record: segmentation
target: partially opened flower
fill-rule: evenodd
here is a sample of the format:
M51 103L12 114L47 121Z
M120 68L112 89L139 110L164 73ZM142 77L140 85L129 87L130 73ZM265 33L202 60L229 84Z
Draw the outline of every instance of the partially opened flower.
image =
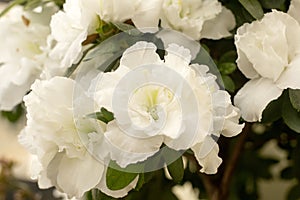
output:
M33 154L37 156L35 172L38 179L39 188L48 188L54 186L61 192L65 193L70 197L82 197L85 192L94 188L98 188L109 195L116 197L122 197L126 195L128 191L135 187L137 180L135 180L122 190L112 191L107 188L105 180L106 166L97 160L87 151L86 147L93 143L91 137L98 137L100 143L105 127L103 123L97 123L87 118L82 118L76 115L74 111L73 98L73 92L75 85L75 80L60 77L55 77L51 79L43 81L37 80L31 87L32 90L24 99L27 110L27 124L19 137L19 141ZM82 97L79 98L85 98L84 91L81 91Z
M50 16L58 9L54 6L43 6L41 12L28 11L24 11L23 7L19 6L14 6L7 14L0 18L0 37L3 38L0 48L0 77L1 75L0 84L0 110L12 110L14 106L22 102L23 96L27 93L35 79L39 78L40 74L44 67L44 63L43 47L46 46L46 39L50 31L49 26Z
M229 137L240 133L243 126L238 124L239 115L238 109L231 105L229 94L219 89L214 76L208 73L208 66L195 64L189 65L191 58L189 50L172 43L166 50L167 54L162 61L156 51L156 47L153 43L139 42L125 50L120 61L120 65L116 71L101 74L94 79L91 92L98 108L104 107L115 114L115 120L109 122L104 136L110 145L111 158L123 167L145 160L158 152L163 144L175 150L183 150L192 149L199 163L203 167L201 172L216 173L221 160L218 156L218 146L210 136L213 134L217 136L221 134ZM209 143L207 152L202 152Z
M261 20L252 22L251 24L245 24L239 28L235 37L235 44L237 48L238 56L237 63L239 68L246 77L250 79L240 90L235 97L235 104L240 108L244 119L251 122L261 120L263 111L270 102L276 99L281 95L283 90L289 88L296 89L300 89L300 81L299 77L300 71L300 25L298 21L289 14L273 10L271 13L267 13ZM289 13L294 13L295 18L300 11L300 5L299 0L294 0L291 5Z
M216 0L164 0L161 15L161 25L165 28L169 28L180 31L187 35L196 40L203 38L214 39L218 39L232 35L229 31L235 27L235 20L234 16L231 11L224 7L221 3Z

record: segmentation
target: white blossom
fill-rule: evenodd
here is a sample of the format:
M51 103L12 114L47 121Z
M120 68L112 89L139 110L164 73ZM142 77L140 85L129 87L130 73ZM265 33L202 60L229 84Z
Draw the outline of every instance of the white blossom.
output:
M300 89L300 81L299 77L300 69L300 26L296 19L285 13L273 10L271 13L267 13L261 20L252 22L251 24L245 24L239 28L235 37L235 44L237 48L238 56L237 63L240 70L246 77L250 79L240 90L235 97L235 104L240 108L244 119L251 122L261 120L263 111L270 102L276 99L281 95L283 90L287 88ZM291 7L292 13L300 12L300 5L298 0L292 2Z
M90 119L77 116L74 110L73 99L73 90L75 86L75 81L62 77L55 77L51 79L42 81L38 80L31 87L32 91L23 98L27 109L27 125L21 133L18 140L33 154L37 156L36 165L34 171L40 188L47 188L54 186L61 192L66 193L70 198L74 197L78 198L82 197L85 192L97 187L104 192L115 197L124 197L136 184L137 180L135 180L127 187L121 190L111 191L107 188L105 180L106 166L97 160L87 151L87 147L91 143L90 135L97 135L100 142L105 128L104 124L95 122ZM81 99L86 97L83 90Z
M46 38L50 32L49 25L50 17L56 10L56 6L49 6L43 7L41 12L28 11L24 11L21 6L16 6L0 19L0 37L4 38L0 47L0 74L1 78L0 83L0 110L11 110L13 107L22 102L23 96L27 93L35 79L39 78L40 74L44 67L44 62L43 47L46 46Z
M198 40L202 38L214 39L218 39L232 35L229 31L235 27L235 19L231 11L223 6L216 0L164 0L161 13L161 25L165 28L169 28L180 31L194 39Z
M153 43L139 42L125 50L121 59L119 68L115 71L102 74L95 78L92 85L93 90L89 92L93 95L97 106L102 107L114 112L116 120L110 122L104 135L110 146L111 159L115 160L122 167L145 160L158 152L163 143L175 150L192 149L195 153L197 159L202 167L202 172L211 173L216 173L221 160L218 156L218 146L215 142L211 142L209 135L214 134L222 134L229 137L240 133L243 126L238 124L239 114L237 109L231 105L230 97L228 93L219 89L212 74L207 73L208 69L206 65L189 65L191 58L189 50L174 44L168 46L164 62L156 53L156 47ZM155 78L167 79L172 86L173 82L175 87L171 89L161 84L147 84L139 87L132 91L125 90L131 88L131 84L148 79L152 76L151 66L149 66L150 71L145 70L140 76L134 76L125 83L119 82L125 79L138 68L147 66L149 65L156 65L160 66L158 70L167 71L178 75L178 77L166 77L166 72L159 74L152 73ZM191 130L188 122L193 121L192 116L196 111L198 119L194 133ZM131 95L128 102L123 98L114 96L119 87L123 88L119 90L120 94ZM123 116L114 109L120 109L125 111L129 115L130 121L127 123ZM192 113L185 115L181 113L183 107ZM202 150L206 148L207 142L209 142L209 152L203 153ZM197 75L193 67L197 68L201 75ZM185 84L188 82L191 92L186 92L188 88ZM124 106L119 103L124 101L129 104ZM113 100L117 104L117 108L113 106ZM164 125L160 129L156 130L160 125ZM129 131L134 129L137 133ZM124 131L124 127L129 129ZM191 103L193 99L195 104Z

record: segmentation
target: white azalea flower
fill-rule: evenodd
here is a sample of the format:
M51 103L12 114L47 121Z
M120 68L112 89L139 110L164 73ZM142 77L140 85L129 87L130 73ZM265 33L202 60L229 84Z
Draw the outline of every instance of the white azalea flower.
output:
M218 39L232 35L229 31L235 27L235 19L231 11L221 5L221 3L216 0L164 0L161 15L161 23L162 27L167 28L171 28L180 31L194 39L198 40L202 38L214 39Z
M283 90L287 88L300 89L300 81L299 77L300 69L300 25L296 20L288 14L274 10L270 13L266 13L261 21L255 21L250 24L245 24L239 28L235 37L235 44L237 48L238 56L237 63L239 68L246 77L250 79L240 90L235 97L235 103L241 110L243 118L247 121L260 121L262 117L262 112L271 101L276 99L281 95ZM300 12L300 5L298 0L292 2L291 7L292 13Z
M134 24L138 29L147 28L154 28L158 26L159 18L162 2L164 0L153 0L149 1L143 0L121 0L123 1L115 0L109 0L111 1L104 0L100 0L100 8L99 15L101 19L107 22L112 22L114 23L119 22L123 22L131 19Z
M55 77L51 79L43 81L38 80L31 86L32 92L23 98L27 109L27 124L19 137L19 141L33 154L37 156L35 172L40 188L47 188L54 186L61 192L65 193L70 197L81 198L86 191L94 188L98 188L106 193L115 197L121 197L126 195L129 190L135 187L137 180L133 181L128 187L117 191L110 191L103 182L105 179L106 167L89 153L86 148L91 140L89 135L98 135L99 141L102 138L104 126L85 118L79 118L75 116L73 105L73 91L75 84L73 80L61 77ZM83 98L85 98L82 90L82 92Z
M0 47L0 74L1 78L0 83L0 110L11 110L13 107L22 102L23 96L27 93L35 79L38 78L44 66L44 57L42 49L46 44L46 38L50 32L49 27L50 16L56 11L57 7L51 6L43 7L42 11L39 13L31 11L24 11L21 6L16 6L0 19L0 37L4 38Z
M102 74L95 78L91 86L97 108L104 107L113 112L116 119L110 122L104 135L110 145L111 157L122 167L145 160L158 152L163 143L175 150L184 150L192 148L199 163L203 167L201 171L208 173L216 173L221 160L218 156L218 145L208 136L212 134L230 136L240 133L243 126L238 124L239 115L238 109L232 106L228 92L219 90L213 75L208 73L208 66L198 65L189 65L191 58L189 50L174 44L168 45L165 61L161 60L156 51L156 46L152 43L138 42L123 53L119 67L116 71ZM171 89L161 84L144 84L132 90L132 84L151 80L151 77L167 81L173 88ZM207 142L212 151L204 153ZM140 68L142 73L138 76L135 74ZM130 95L128 100L121 95ZM193 67L199 71L200 75L197 75ZM130 77L133 72L134 76ZM193 126L189 125L194 122Z
M99 24L99 20L97 14L99 6L99 1L95 0L67 0L64 5L64 11L60 11L53 16L50 24L51 28L51 36L49 37L50 43L49 41L49 46L54 46L49 54L52 59L61 61L59 67L65 70L69 67L74 63L76 63L81 56L83 47L82 48L82 43L86 40L88 35L96 33L96 28L97 30Z

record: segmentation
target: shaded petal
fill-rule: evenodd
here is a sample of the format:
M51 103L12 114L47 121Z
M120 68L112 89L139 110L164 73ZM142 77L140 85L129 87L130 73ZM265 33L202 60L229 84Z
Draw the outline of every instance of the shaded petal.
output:
M259 79L254 79L247 82L238 92L234 98L234 101L235 105L241 109L241 111L243 119L249 122L259 121L261 120L263 111L269 103L273 100L277 99L281 94L283 90L277 87L274 82L269 79L261 78L257 78Z
M297 20L300 25L300 0L292 0L288 11L288 14Z
M136 163L140 161L144 161L144 160L158 152L163 141L163 136L158 136L142 138L134 137L122 131L118 126L114 120L113 122L109 123L107 128L107 132L105 133L105 137L110 145L111 151L111 158L117 162L117 164L123 168L125 168L127 165Z
M129 184L124 188L120 190L111 190L107 187L106 182L106 175L104 175L101 180L97 187L99 189L104 193L115 198L121 198L127 195L129 191L136 187L137 181L138 183L139 176L138 176ZM105 169L104 174L106 174L106 170L108 169Z
M276 82L277 86L282 89L290 88L295 89L300 89L300 77L299 79L300 71L300 56L299 56L295 58L294 58L287 68L285 69L280 77Z
M129 48L124 52L122 57L120 61L120 66L124 65L125 66L131 69L147 64L161 63L162 62L159 56L156 52L157 48L156 48L155 44L142 41L138 42Z
M238 48L237 49L238 57L236 61L239 69L248 79L251 79L259 77L259 75L253 67L253 64L250 62L245 53ZM239 39L238 35L235 35L235 44L237 47Z
M199 164L202 168L200 171L207 174L213 174L217 173L217 170L221 163L222 163L222 159L218 156L219 148L218 144L210 137L208 135L207 140L207 145L206 143L204 147L204 141L203 143L199 143L192 147L191 149L192 149ZM201 153L203 152L203 148L207 148L208 152L207 151L206 154ZM205 152L206 150L204 149L204 150Z
M223 6L222 9L221 13L220 13L214 18L210 20L204 22L201 33L201 38L216 39L214 40L220 39L224 37L227 37L232 35L229 31L233 29L234 28L236 24L234 16L232 12L228 9Z

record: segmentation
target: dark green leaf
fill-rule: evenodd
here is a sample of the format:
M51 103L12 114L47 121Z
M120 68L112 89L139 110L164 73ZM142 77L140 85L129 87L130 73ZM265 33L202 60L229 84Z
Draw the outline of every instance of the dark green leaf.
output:
M122 189L131 183L138 175L138 173L135 173L129 172L128 168L124 169L117 165L115 162L111 161L107 170L106 177L106 183L108 188L112 190L118 190Z
M297 132L300 133L300 113L295 109L293 107L288 97L286 97L283 102L282 111L282 116L284 121L288 127Z
M279 99L274 100L269 103L263 112L262 117L262 122L264 123L268 123L273 122L281 118L282 112L281 113L282 109L283 96L285 95L281 95L279 98Z
M232 73L236 70L237 67L235 63L225 62L226 63L222 63L218 65L220 72L222 75L228 75Z
M290 101L293 107L299 112L300 110L300 89L289 89L289 95Z
M257 0L239 0L239 1L248 12L256 19L261 19L264 15L264 13L261 5L259 1Z
M100 110L100 112L92 113L87 115L87 117L97 119L107 124L108 123L113 120L114 120L114 114L103 107Z
M179 183L182 181L184 174L184 169L183 164L182 157L180 157L172 163L167 166L168 172L169 170L170 175L174 181L174 182Z
M230 76L225 75L221 77L223 78L222 79L226 90L228 90L230 92L234 92L235 90L235 84L231 78Z

